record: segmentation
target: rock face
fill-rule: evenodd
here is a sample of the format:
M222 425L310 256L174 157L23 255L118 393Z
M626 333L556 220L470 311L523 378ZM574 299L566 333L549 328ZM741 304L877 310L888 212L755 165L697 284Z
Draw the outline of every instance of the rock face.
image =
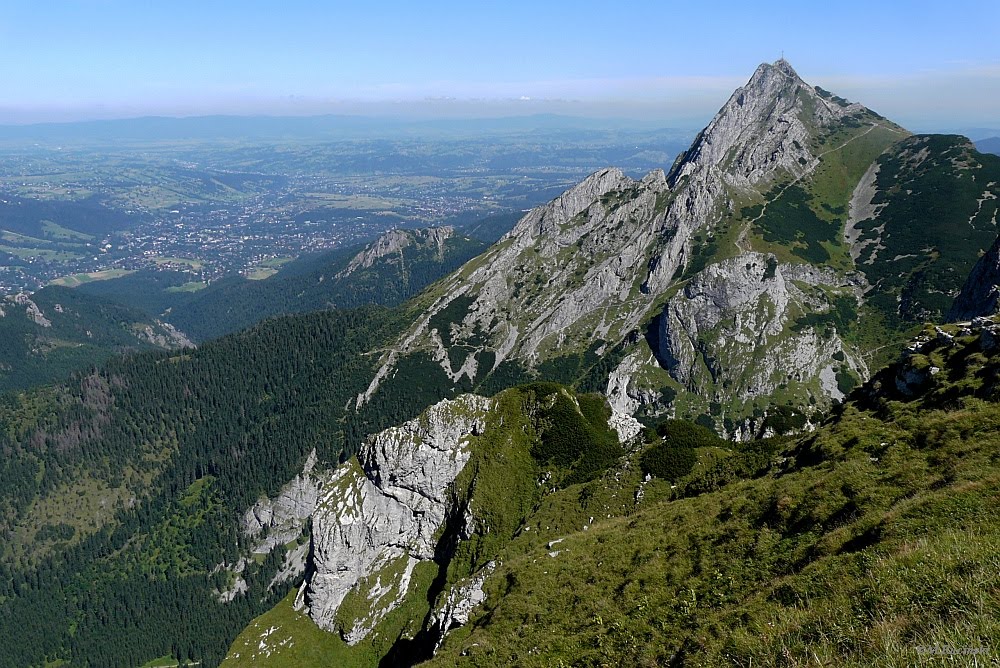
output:
M619 346L604 388L615 410L630 414L643 409L650 415L681 412L690 417L706 412L710 401L738 395L738 406L723 405L718 416L740 418L749 395L762 396L780 386L774 367L759 377L742 379L743 368L727 373L717 363L708 375L693 381L695 359L712 355L695 341L706 332L707 304L715 293L733 302L719 307L709 328L721 333L759 323L767 328L769 353L794 355L791 378L802 385L801 403L826 403L841 396L835 376L846 372L826 358L842 350L850 373L865 375L859 355L847 350L839 334L822 339L813 328L779 332L810 308L830 311L829 300L818 298L819 284L854 293L853 276L825 274L800 289L791 287L783 276L761 281L762 261L754 252L755 244L768 245L743 209L753 202L762 209L793 185L806 187L825 164L824 158L863 136L871 159L905 132L857 104L852 104L803 82L785 60L760 66L744 87L738 88L668 174L658 170L637 181L614 169L601 169L545 206L532 210L498 243L424 295L424 313L383 356L376 377L356 401L360 407L391 377L401 358L420 355L433 360L452 383L474 387L494 374L507 378L518 371L528 378L550 365L557 368L578 363L565 360L600 358ZM759 338L746 335L726 342L730 359L753 356ZM757 260L756 291L740 301L747 273L737 268ZM662 347L643 338L651 321L663 323ZM742 308L739 325L722 325L721 309ZM769 317L750 315L765 302L777 311ZM859 181L872 162L852 166L851 177ZM738 375L744 391L722 392L721 383L731 385ZM848 192L837 207L827 203L823 215L848 207ZM836 238L844 221L829 221ZM699 391L705 399L679 396ZM788 262L781 275L794 271ZM692 286L675 294L689 280Z
M28 294L22 293L18 293L11 300L16 304L25 306L27 316L36 324L45 328L50 328L52 325L51 321L47 318L35 302L31 300Z
M155 346L168 349L183 348L192 348L196 346L185 334L170 324L156 319L155 324L155 330L153 325L146 325L137 334L140 339Z
M451 629L467 624L473 610L487 599L483 589L486 579L493 573L497 566L496 562L491 561L472 577L452 587L444 598L442 605L433 613L430 625L430 631L436 639L435 651L439 648L446 635Z
M316 507L327 476L315 472L316 462L316 453L314 449L308 457L302 472L284 486L276 497L261 499L243 514L242 528L245 535L257 539L253 551L258 554L268 554L274 547L287 543L301 535L306 523Z
M736 90L720 111L699 136L670 176L671 184L706 170L717 169L725 181L743 188L751 188L774 176L779 170L799 179L817 166L817 157L811 149L816 129L835 125L847 117L865 110L860 104L839 104L826 99L800 78L787 61L782 59L772 65L761 64L746 85Z
M986 254L977 262L962 288L947 317L948 321L965 321L981 316L989 316L1000 312L1000 237Z
M311 618L323 629L338 630L350 645L364 638L383 616L395 608L404 596L417 563L435 558L436 536L449 510L448 489L470 458L470 439L484 431L486 415L492 405L491 400L473 395L463 395L455 400L439 402L418 419L380 433L367 440L356 460L343 466L332 476L313 518L313 574L300 591L296 605L307 610ZM366 602L364 615L350 619L337 618L346 597L359 585Z
M398 256L398 261L402 262L402 251L406 248L413 246L434 250L439 261L443 259L445 251L444 243L455 234L454 228L450 226L443 226L414 230L395 229L381 235L378 239L352 258L347 267L337 274L337 278L344 278L362 268L370 268L381 260Z
M308 456L301 473L284 485L274 498L262 498L244 512L241 523L243 535L252 540L249 551L234 564L219 564L216 570L228 570L232 575L231 586L217 594L221 602L228 603L247 590L248 586L242 575L252 555L267 555L280 546L286 545L301 538L307 523L312 516L330 474L317 469L317 455L314 449ZM295 579L304 573L309 549L309 541L301 541L286 553L284 562L270 584L271 588L277 583Z
M666 370L693 392L710 396L717 402L741 403L772 395L779 387L814 384L808 391L840 399L844 396L835 379L841 368L862 376L868 375L862 361L853 357L830 322L821 317L835 308L829 299L832 294L857 305L861 298L861 287L846 281L834 271L800 265L781 265L773 255L746 253L710 266L691 280L677 297L670 300L658 321L658 355ZM813 318L795 319L804 314L814 314Z
M544 207L532 210L498 243L441 284L437 297L395 348L384 358L382 371L358 402L363 403L376 389L401 356L422 350L433 356L452 379L484 377L509 358L533 363L567 348L590 345L595 339L613 340L637 325L642 316L641 305L613 312L607 304L626 304L645 276L648 249L657 243L666 203L660 198L667 190L664 172L654 172L641 181L632 180L615 168L597 172ZM460 345L471 352L454 364L447 351ZM455 311L460 306L458 318L440 324L435 316Z

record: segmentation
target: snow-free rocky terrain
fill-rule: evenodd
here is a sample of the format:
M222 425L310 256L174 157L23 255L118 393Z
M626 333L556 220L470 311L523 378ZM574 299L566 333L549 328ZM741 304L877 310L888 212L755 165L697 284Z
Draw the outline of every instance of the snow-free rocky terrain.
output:
M799 427L866 378L886 342L901 342L908 327L944 315L976 258L996 237L995 160L985 164L964 139L916 137L874 112L804 82L785 60L760 66L744 87L740 87L668 172L655 171L636 181L614 168L600 170L547 205L532 210L497 244L424 294L412 325L382 357L379 371L356 405L364 406L407 358L429 374L443 374L459 388L502 387L514 379L542 378L573 382L584 376L622 413L698 418L730 437L745 438L781 429L786 424L769 418L774 403L784 404ZM948 215L938 215L930 193L965 183L968 198L950 202ZM956 244L951 217L961 217L965 225Z

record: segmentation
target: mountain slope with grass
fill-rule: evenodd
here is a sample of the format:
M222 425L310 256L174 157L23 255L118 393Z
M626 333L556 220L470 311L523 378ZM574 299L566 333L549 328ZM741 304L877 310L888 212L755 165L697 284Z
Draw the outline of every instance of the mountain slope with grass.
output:
M401 581L402 565L378 559L336 608L325 635L309 616L317 575L295 600L291 596L246 628L231 649L225 665L359 665L523 666L574 665L810 665L913 665L934 647L967 648L986 657L998 653L996 549L1000 531L989 501L999 492L1000 324L982 318L967 326L928 327L899 362L878 373L813 434L733 445L691 422L667 421L629 442L582 476L574 474L574 457L552 457L553 432L565 432L577 403L581 415L601 415L559 386L532 386L469 402L481 426L462 428L465 468L451 484L455 523L434 534L438 548ZM323 517L330 513L342 527L355 476L376 475L363 456L360 468L336 474L329 492L313 520L314 553L326 555ZM359 638L350 631L388 604ZM567 414L555 409L567 400Z
M725 435L746 438L775 431L775 426L806 424L884 363L922 321L943 318L978 255L993 243L997 163L960 137L914 136L871 110L804 82L785 61L761 65L671 168L634 181L615 169L601 170L548 205L531 211L499 243L417 298L413 325L383 356L378 376L357 403L363 405L401 365L415 366L458 388L490 391L539 377L605 393L619 411L653 418L671 416L695 419ZM774 411L794 412L791 423Z
M172 326L139 310L104 299L86 295L64 287L50 286L30 294L10 295L0 303L0 391L16 390L65 380L72 372L98 364L114 355L130 351L180 348L193 345L185 335Z
M634 180L607 168L522 218L499 242L397 307L340 308L270 319L191 349L116 357L59 385L3 396L0 406L0 630L0 666L68 664L135 667L151 660L266 665L559 664L651 664L790 663L814 661L861 666L870 654L887 666L914 663L902 650L918 642L974 642L996 636L992 620L992 521L980 511L993 494L997 325L987 320L923 331L922 319L944 314L980 252L990 247L995 163L958 138L914 136L859 105L804 83L785 61L761 66L671 169ZM335 271L302 261L278 273L325 289L338 274L401 299L422 256L433 275L450 249L441 231L340 256ZM922 333L899 364L879 370L903 350L908 333Z

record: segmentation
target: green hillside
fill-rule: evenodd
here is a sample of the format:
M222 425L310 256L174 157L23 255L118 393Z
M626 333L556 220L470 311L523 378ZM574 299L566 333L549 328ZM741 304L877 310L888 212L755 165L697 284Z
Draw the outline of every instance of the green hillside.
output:
M344 273L352 259L368 247L351 247L304 257L284 265L277 273L263 280L252 280L236 275L226 277L195 291L184 291L183 286L192 279L190 275L177 272L144 271L118 279L81 285L78 290L142 307L151 315L163 318L198 342L204 341L247 328L269 317L334 308L353 308L369 304L396 305L413 296L429 284L453 271L486 248L487 243L468 236L456 235L446 239L440 252L418 242L357 271ZM422 231L400 233L419 236Z
M383 621L367 641L348 647L337 634L320 631L309 617L293 609L291 595L249 625L231 647L225 666L375 666L391 660L430 666L776 665L917 666L936 648L954 648L983 658L997 655L1000 630L993 612L998 604L995 554L1000 541L1000 525L990 507L1000 488L995 464L1000 452L1000 326L991 323L976 330L947 327L939 338L931 327L916 349L859 391L816 432L799 437L728 445L690 424L668 420L637 449L603 460L581 481L552 452L553 434L569 433L582 414L543 408L547 397L572 397L557 386L543 384L503 393L493 422L476 442L471 475L455 486L462 491L471 479L473 511L491 529L460 542L434 582L413 580L403 606ZM498 564L485 581L486 600L465 626L452 630L431 661L421 663L434 643L420 621L442 589L494 561ZM668 451L690 454L680 468L649 467ZM545 469L555 473L554 485L531 484ZM896 378L910 382L897 390Z
M451 635L431 665L775 665L911 666L922 663L921 648L951 647L995 657L998 649L996 548L1000 543L1000 524L990 509L998 490L1000 359L993 334L961 334L952 342L932 342L865 388L817 432L784 444L752 443L696 469L670 489L655 481L644 487L635 465L595 483L553 493L526 522L539 531L516 540L500 557L503 564L488 581L487 602L466 627ZM941 369L906 397L895 391L890 380L929 359ZM545 545L556 537L563 539L554 557ZM645 489L641 502L633 502L635 489ZM601 518L583 532L588 516Z
M36 665L58 658L104 666L133 666L172 652L211 664L220 661L230 641L249 619L283 596L283 590L265 591L281 559L280 551L248 572L251 594L223 607L211 592L225 585L225 577L212 572L218 563L234 559L241 540L236 527L241 512L262 495L271 494L296 472L312 448L331 466L364 434L413 416L430 401L418 392L411 399L345 418L345 405L367 384L372 364L364 352L401 328L385 310L368 309L284 318L181 354L155 353L112 359L99 371L77 376L63 387L6 396L0 414L0 532L9 537L0 554L0 634L21 639L0 649L0 666Z
M878 193L871 200L878 214L858 222L860 247L856 265L875 288L870 299L870 309L888 321L908 325L928 321L938 321L947 313L978 257L992 245L997 236L996 220L1000 195L1000 157L978 152L968 139L956 135L915 135L896 144L879 158L875 185Z
M476 485L466 488L478 512L505 527L460 543L438 581L427 579L408 616L387 618L387 633L423 615L417 600L493 560L501 564L486 581L487 601L469 625L448 636L435 662L527 665L665 662L674 654L690 665L716 665L727 657L804 658L805 647L831 663L863 665L873 655L886 665L907 665L904 649L926 643L983 644L996 635L992 620L989 557L997 541L987 502L999 484L993 472L1000 358L993 333L953 329L946 335L931 334L903 363L876 377L818 431L795 440L726 444L691 427L678 431L668 423L646 435L643 448L625 454L606 441L605 410L550 383L504 392L494 424L479 438ZM321 637L287 606L288 585L267 587L285 552L279 549L244 573L251 593L223 606L211 593L227 584L215 565L235 559L243 541L235 527L241 510L293 477L312 448L332 466L364 435L414 416L449 390L433 385L377 394L361 414L344 409L367 384L375 361L362 353L399 334L405 313L368 309L278 319L180 355L161 353L118 359L62 388L8 397L1 413L5 454L0 471L5 535L16 537L3 551L0 631L19 640L0 651L0 665L35 665L56 659L128 667L166 654L215 666L239 632L278 624L294 637ZM332 642L359 662L406 648L394 642L347 653ZM536 485L542 470L554 474L552 487ZM73 514L80 505L105 512ZM249 620L278 604L253 626Z
M511 234L492 246L454 228L394 229L367 246L291 261L262 281L233 276L204 286L183 272L132 275L10 298L0 314L0 370L14 387L69 376L63 383L0 394L0 648L0 668L57 665L119 667L176 662L212 666L410 666L792 665L903 666L927 663L940 647L996 657L999 524L992 511L1000 486L1000 324L987 319L936 327L978 256L996 237L998 162L956 136L912 136L879 115L803 82L784 59L758 68L671 169L634 180L618 169L603 169L520 219ZM203 345L114 355L168 340L151 319L162 316ZM480 237L495 238L513 217L484 221Z
M183 340L138 309L63 287L49 286L29 296L8 297L0 306L0 391L21 389L64 380L73 372L99 364L114 355L130 351L175 348L183 345Z

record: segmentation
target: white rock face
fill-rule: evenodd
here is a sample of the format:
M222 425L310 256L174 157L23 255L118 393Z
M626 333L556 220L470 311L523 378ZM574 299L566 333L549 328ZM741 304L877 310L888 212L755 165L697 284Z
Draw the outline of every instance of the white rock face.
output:
M617 433L620 443L626 445L642 432L643 426L641 423L629 414L613 410L612 415L608 422L609 426Z
M649 249L661 244L663 219L667 204L661 197L668 191L664 173L658 169L639 182L629 178L616 168L598 171L545 206L532 210L502 239L467 268L444 280L442 295L384 357L380 371L368 391L358 399L362 405L394 367L400 355L426 350L454 381L465 375L479 378L512 357L529 366L566 348L588 347L595 339L616 340L638 325L645 312L647 298L629 299L646 276ZM471 359L465 355L458 368L452 368L443 341L445 334L431 327L432 317L459 299L472 299L462 319L447 331L448 338L475 350ZM492 354L489 365L482 364L482 354L487 350Z
M266 554L279 545L285 544L300 536L306 522L312 515L318 503L325 481L323 476L315 471L317 457L314 449L308 457L302 472L283 487L274 499L261 499L244 513L242 525L243 532L249 536L258 539L253 549L255 553Z
M474 395L464 395L454 400L439 402L419 418L369 438L356 460L338 469L327 486L313 518L313 575L300 591L295 604L300 609L305 608L316 623L324 629L337 630L352 644L363 638L404 597L415 562L433 559L437 532L443 525L449 509L449 487L470 459L469 441L485 429L486 417L493 401ZM344 599L364 579L371 590L363 594L383 606L350 628L337 628L336 614ZM371 582L371 577L390 564L400 564L404 558L406 565L390 582Z
M385 233L350 260L347 267L337 274L337 278L343 278L362 268L370 268L382 259L397 255L401 257L402 252L405 248L416 245L431 248L435 250L439 259L444 257L444 242L454 235L454 228L450 226L412 230L394 229Z
M44 314L34 301L31 300L28 294L24 293L18 293L11 298L14 303L25 307L27 316L34 322L42 327L49 328L52 324L50 320L46 318Z
M443 597L438 608L434 611L430 624L430 631L436 636L435 651L440 647L447 633L454 628L467 624L473 610L484 602L487 598L483 588L486 579L493 573L497 566L496 562L491 561L472 577L456 584Z
M307 522L314 512L322 490L329 477L327 473L317 470L317 455L314 449L307 457L303 471L285 485L274 498L262 498L245 511L240 526L244 535L254 540L249 554L266 555L279 547L299 538ZM293 580L304 573L309 550L309 542L304 542L287 552L283 564L270 583L269 588L281 582ZM226 570L233 574L233 585L225 591L219 593L219 601L228 603L247 590L247 584L242 576L248 560L249 553L234 564L218 564L216 570Z
M805 265L780 265L773 256L757 253L746 253L710 266L694 277L681 294L670 300L659 322L659 355L671 376L688 388L718 401L745 400L772 394L781 384L816 382L817 392L836 399L843 396L837 385L835 368L838 358L861 376L868 375L863 362L844 346L837 332L810 326L791 328L796 313L822 313L830 308L823 296L826 290L834 290L857 302L861 295L860 286L846 280L833 271ZM824 290L810 292L799 286L821 286Z
M185 334L170 324L156 319L155 323L157 329L150 325L146 325L138 334L139 338L159 347L170 349L179 348L191 348L196 346Z
M867 246L874 244L875 248L866 256L864 262L868 264L874 263L875 255L880 248L881 237L865 240L861 240L862 230L856 226L863 221L875 218L887 203L875 204L874 199L878 192L876 182L880 167L879 163L875 161L868 169L853 191L849 206L849 216L845 226L845 240L849 243L853 260L858 261Z
M269 590L278 584L294 580L300 576L305 572L310 546L309 542L304 542L286 553L285 558L281 567L272 579L268 587Z
M815 167L816 156L810 151L813 128L829 126L864 108L857 104L843 106L823 98L816 90L804 82L784 59L772 64L761 64L745 86L737 89L695 142L679 169L671 175L672 183L707 169L720 169L731 184L749 188L771 178L779 169L797 178Z

